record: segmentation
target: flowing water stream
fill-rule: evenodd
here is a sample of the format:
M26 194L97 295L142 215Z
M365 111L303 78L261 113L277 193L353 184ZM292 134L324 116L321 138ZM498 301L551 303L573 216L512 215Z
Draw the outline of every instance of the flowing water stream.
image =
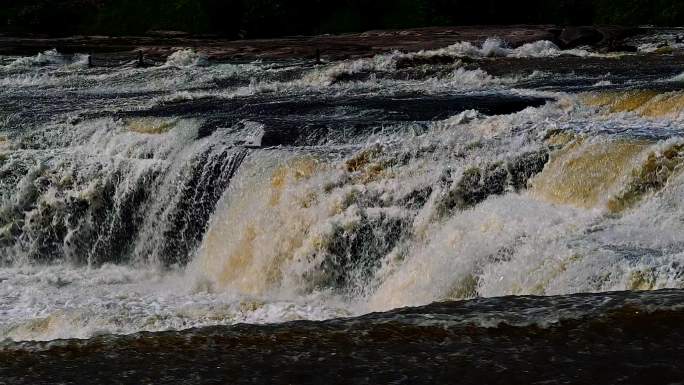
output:
M180 50L157 68L88 68L87 57L50 51L28 58L3 58L0 74L0 340L19 342L180 330L217 325L278 323L296 320L327 320L451 300L528 295L546 296L684 288L684 120L683 59L675 53L652 53L652 42L643 42L641 54L600 54L587 49L563 51L546 41L511 49L492 38L480 46L464 42L438 51L386 54L367 59L317 64L302 62L211 63L192 50ZM526 322L547 326L569 315L531 311ZM643 304L671 312L677 305L666 294L661 301L655 291ZM534 63L581 63L571 72L538 71ZM574 317L587 316L589 297L575 297ZM641 59L651 62L642 68L620 64ZM513 69L495 67L509 60L520 64ZM493 317L483 309L481 323Z

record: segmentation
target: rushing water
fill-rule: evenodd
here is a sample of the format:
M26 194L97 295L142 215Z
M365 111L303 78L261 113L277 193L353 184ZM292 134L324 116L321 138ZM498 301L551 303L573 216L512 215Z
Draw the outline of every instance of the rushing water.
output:
M3 58L0 74L0 336L6 351L45 349L27 342L180 330L207 326L335 319L442 301L515 295L563 296L572 294L683 288L684 284L684 175L680 172L684 158L684 91L680 91L684 61L675 51L652 53L654 42L643 40L641 54L604 55L587 50L562 51L546 41L509 49L493 38L481 46L465 43L430 52L387 54L368 59L314 65L306 62L211 63L190 49L177 52L161 67L88 68L86 56L64 56L53 50L28 58ZM503 299L470 301L466 316L453 309L447 325L474 319L496 326L491 317L523 317L526 325L563 328L562 319L612 319L615 311L596 305L612 297L579 296L529 300L517 316ZM631 306L679 315L678 290L648 294L625 294ZM549 65L574 66L571 72L549 72ZM109 337L93 339L93 358ZM547 314L556 301L563 301L557 316Z

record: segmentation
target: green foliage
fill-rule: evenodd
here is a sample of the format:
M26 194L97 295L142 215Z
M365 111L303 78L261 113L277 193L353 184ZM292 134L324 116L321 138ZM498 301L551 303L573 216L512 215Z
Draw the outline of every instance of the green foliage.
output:
M136 0L119 0L110 2L100 8L96 18L86 27L90 32L95 33L101 31L106 31L113 34L144 33L150 30L181 30L189 32L203 32L209 21L206 11L202 3L195 0L177 0L173 1L155 0L140 1Z
M649 1L637 0L598 0L596 3L596 20L601 23L621 24L632 25L646 24L667 25L681 25L684 20L684 2L667 0L653 0Z
M234 38L241 37L256 38L303 34L336 33L385 28L405 28L436 25L519 24L559 24L684 25L684 0L524 0L505 2L498 0L233 0L5 0L6 4L0 7L0 31L41 33L140 34L153 30L177 30L201 34L218 34Z

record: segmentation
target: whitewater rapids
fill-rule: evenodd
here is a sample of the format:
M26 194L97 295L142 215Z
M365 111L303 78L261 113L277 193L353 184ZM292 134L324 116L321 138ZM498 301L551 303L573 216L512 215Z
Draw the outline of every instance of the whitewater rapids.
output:
M1 58L0 76L0 340L48 340L195 328L203 326L332 319L450 300L517 295L563 295L587 292L684 288L684 176L681 172L684 159L684 92L680 90L682 75L668 68L658 75L620 70L620 57L579 49L565 52L547 41L510 49L496 38L477 46L466 42L435 51L379 55L373 58L316 65L304 62L212 63L196 51L180 50L163 65L150 68L89 68L87 57L49 51L29 58ZM544 60L581 60L604 60L614 71L560 74L536 70L533 65ZM493 76L485 68L498 60L530 60L528 70ZM539 315L535 323L554 323L553 315ZM645 41L639 55L655 55Z

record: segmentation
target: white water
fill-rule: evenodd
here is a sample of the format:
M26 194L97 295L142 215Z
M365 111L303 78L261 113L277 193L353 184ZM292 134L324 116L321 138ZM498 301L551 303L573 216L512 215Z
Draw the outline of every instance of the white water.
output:
M603 56L600 54L583 49L576 49L562 50L552 42L548 41L539 41L525 44L516 48L509 48L503 40L496 38L489 38L480 46L467 42L457 43L446 48L432 51L428 51L418 54L433 55L450 55L468 57L514 57L518 58L537 57L556 57L561 55L578 56L582 57L591 56Z
M296 300L271 300L265 303L260 299L226 293L210 293L189 285L187 278L180 273L167 273L151 268L138 268L123 266L105 265L98 268L88 269L65 266L9 268L0 270L1 287L0 313L4 321L0 328L3 337L15 340L47 340L67 338L85 338L104 333L126 334L137 331L158 331L237 323L265 323L301 319L325 319L349 315L345 310L315 298Z
M499 78L455 64L448 75L415 80L377 79L337 83L341 74L394 72L399 53L305 69L295 80L279 78L291 68L261 63L205 66L201 56L182 50L161 68L108 70L87 69L55 59L56 53L11 62L1 80L3 100L39 92L52 98L68 90L78 97L94 96L75 109L36 122L23 133L4 129L27 118L8 109L0 115L0 173L1 240L14 240L21 222L21 242L0 243L4 267L0 268L0 338L20 340L88 337L101 333L133 333L242 322L279 322L296 319L322 319L470 297L533 294L546 295L630 289L684 287L681 205L684 183L678 165L663 187L646 193L626 209L611 211L610 201L626 191L651 154L658 155L679 144L681 108L667 109L660 115L645 110L611 111L607 106L587 104L576 95L525 90L504 91L524 78ZM340 145L250 150L214 209L206 232L188 265L167 263L165 231L173 230L174 209L183 199L183 184L194 176L188 165L246 138L258 122L221 128L206 138L196 139L205 117L77 118L81 112L140 110L174 101L213 97L224 103L247 96L271 97L395 95L407 92L435 95L444 93L553 96L557 101L509 115L486 117L473 110L420 126L410 122ZM505 194L493 194L477 204L444 210L444 202L473 167L484 168L548 147L556 130L571 135L554 155L567 163L559 169L552 162L520 192L507 184ZM91 230L95 216L78 216L71 205L74 199L93 209L104 204L103 186L116 180L114 212L106 225L117 229L128 198L141 186L156 198L145 204L139 231L124 238L133 245L127 260L109 261L80 244L65 242ZM545 41L511 50L490 39L481 47L463 44L420 55L447 54L458 56L558 56L560 51ZM32 259L46 230L63 225L70 231L55 249L64 248L63 257L48 262ZM250 85L213 86L218 79L246 80ZM600 183L590 176L597 172L612 183ZM141 97L104 97L149 92ZM431 188L422 199L415 192ZM616 137L627 128L626 140ZM350 118L341 108L339 117Z

